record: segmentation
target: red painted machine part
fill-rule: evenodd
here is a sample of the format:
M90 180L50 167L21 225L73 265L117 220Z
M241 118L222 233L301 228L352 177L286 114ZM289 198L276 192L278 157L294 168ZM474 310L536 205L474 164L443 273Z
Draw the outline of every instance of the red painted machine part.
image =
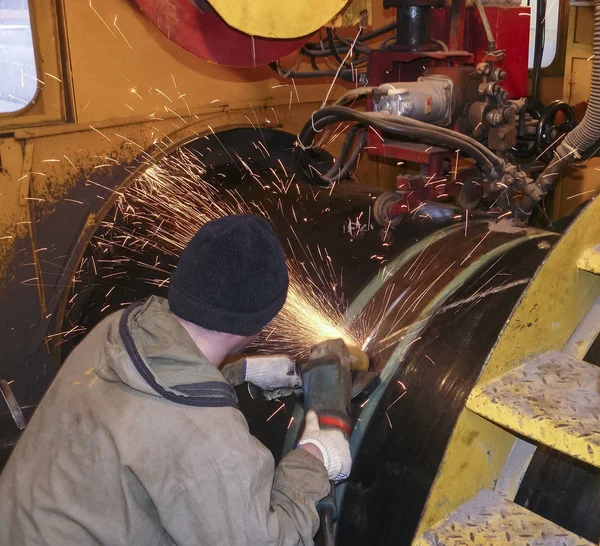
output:
M502 7L491 7L486 6L485 10L498 48L506 51L505 59L497 64L507 71L507 79L501 83L502 87L508 91L510 97L515 99L527 96L529 40L530 8L526 7L514 6ZM474 55L474 63L481 62L487 52L487 41L483 25L478 12L472 5L465 9L466 15L464 26L464 35L462 40L452 31L450 7L432 11L432 37L441 40L450 45L454 42Z
M486 7L485 9L498 49L506 50L506 58L498 64L507 72L507 78L501 84L511 98L527 97L529 41L530 11L529 7ZM479 62L484 56L487 50L487 42L483 26L478 11L472 8L467 10L466 41L466 49L475 53L475 61Z
M146 15L168 38L187 51L201 58L223 65L239 67L247 67L263 65L276 61L297 50L308 41L309 36L297 39L285 40L275 40L251 37L228 26L215 12L208 9L202 11L190 0L135 0Z

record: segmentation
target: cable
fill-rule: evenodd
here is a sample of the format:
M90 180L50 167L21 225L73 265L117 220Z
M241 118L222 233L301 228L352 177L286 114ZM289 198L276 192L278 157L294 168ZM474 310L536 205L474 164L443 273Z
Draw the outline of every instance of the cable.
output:
M344 61L338 52L334 42L333 32L331 28L327 26L326 32L331 51L336 60L344 67L347 67ZM359 36L361 32L359 28Z
M394 22L368 33L364 34L362 37L362 41L368 41L396 29L396 22Z
M395 29L397 23L390 23L369 33L359 34L361 40L355 40L354 44L345 38L339 36L335 30L330 28L326 28L328 47L324 47L322 39L319 43L306 43L300 50L300 54L309 57L313 71L296 72L299 60L289 69L280 67L278 62L270 63L270 67L282 78L298 78L331 77L336 75L338 67L328 62L332 70L320 70L315 60L322 57L327 62L329 57L333 57L342 67L338 75L341 80L355 83L357 74L356 68L364 66L368 61L368 56L372 49L365 42L379 37ZM344 63L342 55L346 55L351 50L355 55L351 62ZM364 70L359 73L364 75Z
M501 159L479 142L469 137L445 128L430 125L413 119L381 113L370 112L366 113L339 106L330 106L315 112L298 136L299 146L296 150L295 155L298 167L308 179L328 186L334 181L330 178L337 170L338 174L335 181L340 180L353 168L353 162L365 145L361 146L362 139L366 139L366 130L361 132L361 140L347 160L346 157L351 143L359 129L371 127L381 130L384 135L414 139L442 145L451 149L457 149L476 160L478 165L489 178L499 178L504 172L505 163ZM350 129L343 147L343 153L335 166L323 175L313 168L311 162L311 152L316 146L313 138L326 127L341 120L357 124Z
M442 138L463 145L467 148L472 149L477 156L483 159L495 169L502 171L504 163L499 157L477 140L447 128L436 126L410 118L402 116L397 116L380 112L361 112L337 106L324 108L315 113L313 117L316 126L318 120L327 115L338 116L367 125L372 125L383 130L397 131L398 127L407 129L411 132L407 136L414 134L425 135L430 142L440 142Z
M295 151L295 155L296 165L308 181L312 182L325 187L330 187L334 184L348 177L351 171L357 163L360 155L366 144L367 137L366 132L361 125L356 125L351 127L346 136L339 156L334 165L326 173L321 173L312 163L314 148L310 148L302 151ZM359 131L360 133L358 140L352 152L348 157L348 153Z
M301 72L294 71L293 69L289 70L282 69L277 62L269 63L269 67L276 72L283 78L304 78L327 77L333 77L337 74L337 70L321 70ZM356 72L351 69L344 69L339 71L338 78L348 82L354 82Z

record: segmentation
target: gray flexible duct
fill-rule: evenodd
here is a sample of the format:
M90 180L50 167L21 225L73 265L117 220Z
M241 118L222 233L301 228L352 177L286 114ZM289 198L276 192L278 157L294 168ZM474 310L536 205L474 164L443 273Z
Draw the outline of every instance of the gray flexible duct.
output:
M513 214L519 221L525 221L529 218L535 204L541 200L554 185L564 165L577 158L600 139L600 0L595 0L592 77L587 110L581 123L566 136L555 152L556 157L544 170L535 181L525 186L525 196L518 205L513 205Z
M584 152L600 139L600 0L595 0L595 6L593 44L593 60L590 93L586 113L581 123L566 136L562 143L558 146L557 151L560 157L576 156Z

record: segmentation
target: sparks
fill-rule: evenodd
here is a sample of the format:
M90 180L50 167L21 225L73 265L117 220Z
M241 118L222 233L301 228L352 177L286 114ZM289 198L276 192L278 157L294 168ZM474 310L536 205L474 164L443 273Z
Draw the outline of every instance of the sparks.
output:
M248 213L262 215L269 221L269 215L260 203L244 201L236 192L224 191L206 180L206 169L199 153L183 149L147 167L127 191L119 196L117 213L123 221L118 222L116 217L103 225L110 230L105 238L97 242L117 250L124 249L138 256L144 249L153 249L158 253L177 258L198 229L208 221L232 214ZM284 306L257 344L260 351L271 352L283 348L293 357L302 357L314 345L326 340L341 338L349 345L362 346L361 336L343 323L345 301L340 293L341 279L337 276L326 249L312 249L302 244L294 232L295 239L286 241L291 255L288 259L289 281L288 297ZM132 258L128 258L153 272L153 276L145 281L153 285L163 287L168 284L171 271L156 266L151 263L142 263ZM121 261L113 258L99 271L102 278L113 279L122 275L118 268ZM263 190L284 194L289 189L294 177L287 184L273 171L276 182L270 190L265 184Z

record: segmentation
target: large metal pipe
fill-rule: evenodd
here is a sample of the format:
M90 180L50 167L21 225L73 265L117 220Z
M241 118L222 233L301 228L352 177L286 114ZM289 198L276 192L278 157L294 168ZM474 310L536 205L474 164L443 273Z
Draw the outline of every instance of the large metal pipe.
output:
M373 200L382 191L350 183L340 185L329 192L300 183L286 192L271 192L275 179L269 169L280 161L290 169L294 136L263 131L265 138L277 143L266 157L253 147L247 131L232 131L212 138L196 140L186 146L204 155L208 177L222 183L223 199L231 198L232 190L266 210L283 240L296 240L293 249L324 247L343 281L343 290L350 302L344 320L359 333L371 358L372 368L381 373L381 385L367 400L352 407L354 465L352 475L340 492L340 516L337 532L337 544L408 544L412 538L457 419L491 349L525 287L557 238L556 234L530 229L509 233L490 231L486 221L437 226L425 212L391 232L375 227L368 221ZM100 249L90 245L81 266L76 299L67 290L64 301L71 301L63 321L91 328L108 312L118 309L123 303L166 290L146 283L148 269L139 263L160 261L166 271L176 262L177 255L159 255L151 244L135 250L135 258L120 265L122 274L116 278L100 262L89 259ZM248 418L251 431L279 458L296 402L293 397L284 400L285 409L276 413L281 404L251 399L247 392L239 390L240 406ZM108 238L109 232L130 220L113 209L108 216L114 224L105 224L95 236ZM261 179L259 184L231 161L230 150L235 150ZM63 357L78 339L62 343ZM289 339L280 350L288 350L295 340ZM104 260L112 256L101 250Z

